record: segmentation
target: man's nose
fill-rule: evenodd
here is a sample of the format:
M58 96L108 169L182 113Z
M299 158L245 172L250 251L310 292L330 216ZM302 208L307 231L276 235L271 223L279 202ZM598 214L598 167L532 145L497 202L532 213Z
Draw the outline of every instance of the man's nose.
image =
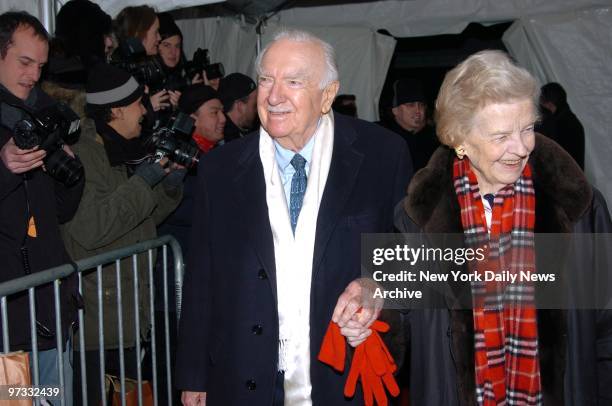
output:
M37 82L40 78L42 72L42 68L40 66L32 64L33 65L28 68L27 74L29 78L35 82Z
M268 103L271 105L276 105L280 104L283 100L283 93L282 86L276 81L275 80L270 89L268 97Z

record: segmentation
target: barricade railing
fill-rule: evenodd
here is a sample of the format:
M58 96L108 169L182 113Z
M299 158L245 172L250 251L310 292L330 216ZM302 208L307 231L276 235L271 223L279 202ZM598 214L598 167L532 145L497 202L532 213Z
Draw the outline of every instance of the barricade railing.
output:
M36 288L53 282L55 314L57 361L60 388L64 388L64 340L62 336L62 316L60 300L60 281L77 272L79 292L83 295L83 274L97 272L97 293L98 315L101 399L103 405L107 404L105 376L103 282L102 274L104 266L115 264L116 282L117 308L117 322L118 332L121 391L121 404L126 405L126 384L123 335L124 323L132 321L123 319L121 273L129 270L121 270L121 260L132 257L132 272L134 303L134 328L136 339L136 352L139 361L136 362L137 378L138 404L143 406L141 351L140 329L139 288L140 284L138 260L138 255L146 252L148 256L148 265L149 301L151 325L151 351L153 404L173 405L173 395L171 375L170 335L178 333L170 330L168 276L168 246L173 253L174 281L177 321L180 317L183 268L183 261L181 248L177 240L170 236L163 236L158 238L142 242L77 261L73 264L66 264L5 282L0 284L0 313L2 324L3 353L10 352L8 315L10 311L6 297L22 292L28 291L29 301L31 347L32 383L35 387L39 385L39 355L36 316ZM158 400L157 352L156 333L154 272L158 272L154 258L154 250L161 248L162 261L164 330L166 371L166 387L167 399ZM87 327L84 322L84 311L82 307L78 311L80 357L81 389L84 405L88 405L84 331ZM65 396L61 396L59 405L65 406ZM35 404L40 406L40 398L34 397ZM103 272L112 272L111 268Z

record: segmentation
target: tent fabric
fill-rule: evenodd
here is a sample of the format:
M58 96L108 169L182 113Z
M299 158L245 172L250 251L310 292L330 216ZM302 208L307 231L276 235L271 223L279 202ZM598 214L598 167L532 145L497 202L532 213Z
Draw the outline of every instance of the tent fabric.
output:
M177 24L183 33L184 41L184 52L189 60L192 56L194 51L198 48L208 49L211 63L222 62L226 73L238 72L246 74L254 78L253 71L254 62L256 55L256 45L257 39L254 26L250 24L243 24L239 19L223 17L225 18L218 18L177 20Z
M600 7L568 12L537 16L515 22L505 34L503 39L508 49L518 62L538 78L541 84L553 81L558 82L567 90L569 105L581 121L585 129L586 148L585 171L589 179L602 191L609 205L612 205L612 159L612 145L610 133L612 126L612 116L609 111L612 97L612 54L609 49L612 38L612 7Z
M340 93L347 93L356 95L359 118L374 121L378 119L378 100L394 50L396 40L391 37L379 34L367 28L355 27L314 27L292 26L309 31L327 41L335 48L340 80ZM253 26L232 18L207 18L176 21L184 34L186 55L191 56L197 47L207 48L210 52L211 62L220 61L224 64L226 73L240 72L255 78L254 63L256 52L256 36ZM280 26L269 23L262 36L262 48L266 45Z
M95 0L94 2L98 4L102 9L114 18L122 9L128 6L139 6L145 4L154 8L157 12L161 12L181 8L217 3L224 1L225 0L145 0Z
M41 18L42 11L38 0L0 0L0 12L13 11L25 11L37 17L37 18Z
M471 22L494 23L513 20L530 16L574 10L579 7L609 6L610 0L514 0L510 1L486 0L387 0L328 6L292 8L279 12L274 18L280 24L288 25L323 26L352 26L367 27L374 30L384 28L397 37L422 36L459 33Z

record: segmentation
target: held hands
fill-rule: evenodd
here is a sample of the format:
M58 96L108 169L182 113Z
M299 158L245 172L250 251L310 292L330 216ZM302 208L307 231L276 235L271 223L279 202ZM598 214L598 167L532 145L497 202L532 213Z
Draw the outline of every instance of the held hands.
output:
M377 320L371 325L373 333L361 344L355 350L344 388L344 395L350 398L354 396L356 387L359 380L363 391L365 406L374 405L374 401L381 406L387 406L388 402L385 389L394 397L399 395L399 388L393 374L397 371L397 367L379 333L386 333L389 329L389 325ZM346 352L345 343L338 325L332 321L324 337L318 357L319 361L323 362L339 372L344 372L346 359Z
M46 151L40 150L36 147L25 150L21 149L15 145L13 138L11 138L0 150L0 158L7 169L14 174L21 174L43 165L43 160L46 155Z
M344 292L340 295L332 316L332 321L338 324L341 333L352 347L356 347L363 342L371 335L372 330L369 328L378 317L385 301L380 298L373 298L377 286L375 282L366 278L361 278L353 281L347 286Z
M206 392L198 392L182 391L181 401L184 406L206 406Z

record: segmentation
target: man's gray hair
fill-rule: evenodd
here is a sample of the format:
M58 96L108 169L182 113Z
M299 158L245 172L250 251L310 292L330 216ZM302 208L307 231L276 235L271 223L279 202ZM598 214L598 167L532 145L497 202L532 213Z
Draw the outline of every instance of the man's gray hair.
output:
M324 57L325 70L320 84L320 88L323 89L334 81L338 81L338 71L335 56L334 48L327 42L306 31L295 29L282 29L275 33L272 40L262 51L256 58L255 65L257 75L261 75L261 63L264 56L270 47L276 42L280 40L287 40L295 42L306 42L315 44L321 47Z

